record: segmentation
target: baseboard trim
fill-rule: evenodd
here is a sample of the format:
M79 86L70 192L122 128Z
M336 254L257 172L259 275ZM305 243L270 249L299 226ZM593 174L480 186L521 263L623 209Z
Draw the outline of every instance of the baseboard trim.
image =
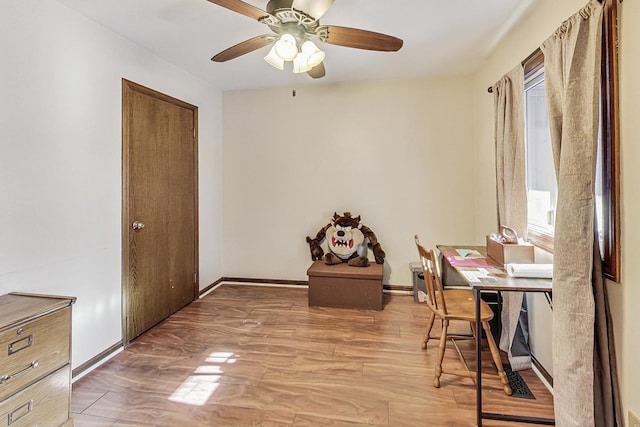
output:
M105 350L100 353L79 366L72 370L72 376L73 382L77 380L105 362L123 350L123 345L122 341L121 341L114 344Z
M226 284L241 284L248 285L271 286L300 287L308 288L308 280L293 280L277 279L255 278L233 277L221 277L203 289L199 293L199 297L202 297L209 293L219 286ZM403 285L383 284L383 292L388 294L405 295L413 295L413 287L410 285Z
M553 392L553 377L535 357L532 353L531 355L531 359L533 366L534 372L539 376L542 381L547 387L552 394Z
M395 292L401 293L399 292L404 292L412 294L413 292L413 286L409 285L400 285L388 284L384 284L382 288L386 291Z
M203 289L199 291L199 297L201 297L205 294L209 292L219 285L223 282L223 278L220 278Z
M280 285L295 286L299 286L308 287L308 281L304 280L293 280L275 279L255 278L233 277L224 277L220 280L223 282L250 283L257 284L271 284Z
M199 293L199 298L202 298L224 284L238 284L243 285L266 286L304 287L308 287L308 281L299 281L275 279L253 278L229 277L221 277L203 289Z

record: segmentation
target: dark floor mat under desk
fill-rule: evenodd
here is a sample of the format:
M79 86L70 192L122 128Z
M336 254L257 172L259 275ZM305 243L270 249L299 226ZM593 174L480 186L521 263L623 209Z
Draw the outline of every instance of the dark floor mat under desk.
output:
M522 377L518 372L512 370L510 364L503 364L504 370L512 390L512 397L521 398L531 399L535 399L535 397Z

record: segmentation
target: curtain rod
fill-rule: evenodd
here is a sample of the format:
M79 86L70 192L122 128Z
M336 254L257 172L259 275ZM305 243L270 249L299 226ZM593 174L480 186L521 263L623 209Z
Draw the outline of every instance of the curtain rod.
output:
M521 61L521 65L524 67L530 60L540 54L541 49L538 47L523 60ZM493 93L493 86L491 86L487 89L489 93Z
M538 54L536 53L540 50L539 48L535 50L521 62L522 64L523 65L535 55ZM493 86L491 86L487 88L488 93L493 93ZM606 3L607 0L597 0L598 2L602 4ZM618 0L619 3L621 3L624 1L622 0Z

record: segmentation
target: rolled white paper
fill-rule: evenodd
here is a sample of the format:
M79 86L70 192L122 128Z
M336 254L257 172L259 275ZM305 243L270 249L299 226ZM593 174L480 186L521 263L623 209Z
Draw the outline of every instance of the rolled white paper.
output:
M507 273L510 277L537 278L552 278L553 268L553 264L506 264L505 269Z

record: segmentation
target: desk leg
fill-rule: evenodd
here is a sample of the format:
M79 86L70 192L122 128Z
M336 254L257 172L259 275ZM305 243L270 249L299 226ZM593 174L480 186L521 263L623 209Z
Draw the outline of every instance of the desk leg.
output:
M475 288L473 289L475 305L475 317L476 323L475 327L476 337L476 408L477 426L482 427L482 391L481 346L482 342L481 339L482 335L481 314L481 293L479 288Z

